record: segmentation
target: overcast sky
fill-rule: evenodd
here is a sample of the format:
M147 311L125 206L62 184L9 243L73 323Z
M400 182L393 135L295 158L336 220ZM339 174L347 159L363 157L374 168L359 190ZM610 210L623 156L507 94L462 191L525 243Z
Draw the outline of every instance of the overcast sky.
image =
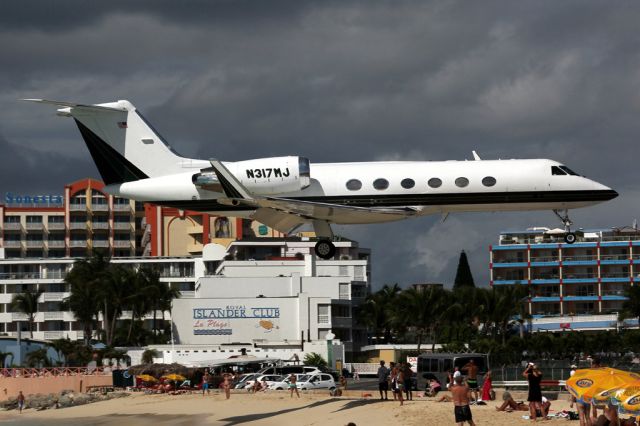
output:
M639 215L638 162L640 127L640 3L589 1L472 2L330 1L111 1L106 2L28 1L3 3L0 27L0 192L61 193L63 185L79 178L99 176L74 123L55 116L53 108L16 101L29 97L95 103L128 98L182 155L231 161L269 156L302 155L314 162L385 160L439 160L472 158L474 148L484 158L552 158L619 191L620 197L602 205L572 212L577 227L589 228L628 225ZM467 251L477 285L488 285L488 246L495 243L501 230L560 225L552 212L540 212L451 215L443 224L436 216L384 225L337 227L339 233L373 249L373 283L376 288L385 283L452 282L460 250Z

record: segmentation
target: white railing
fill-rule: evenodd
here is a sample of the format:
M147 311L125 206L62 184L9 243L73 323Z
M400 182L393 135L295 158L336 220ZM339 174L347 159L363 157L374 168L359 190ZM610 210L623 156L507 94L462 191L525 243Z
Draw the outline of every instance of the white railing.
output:
M87 207L86 204L70 204L69 209L70 207L70 211L86 211Z
M44 247L44 241L42 240L27 240L26 242L26 246L29 248L39 248Z
M47 228L50 230L65 230L66 228L66 226L64 222L50 222L47 224Z
M47 244L49 248L61 248L65 247L65 241L63 240L48 240Z
M9 248L21 248L22 246L22 241L10 240L6 240L5 238L4 243L4 247Z
M87 226L86 222L70 222L69 227L70 230L84 230L88 227Z
M64 318L64 312L57 311L55 312L44 312L44 320L63 320Z
M44 228L44 226L42 222L36 223L31 223L27 222L26 227L27 230L43 230Z
M64 337L64 331L45 331L44 334L44 339L47 340L52 340L62 338Z
M131 241L127 240L114 240L113 245L116 248L130 248L131 246Z
M326 315L319 314L318 317L318 324L329 324L330 322L330 317L328 314Z
M28 320L28 315L24 313L16 312L12 312L11 315L12 321L24 321Z
M131 223L129 222L114 222L113 227L113 229L120 230L130 230L131 228Z
M20 230L22 229L22 225L21 223L5 222L4 221L3 226L4 230Z
M43 294L43 299L45 302L52 301L62 301L65 297L66 293L62 292L46 292L44 293Z
M102 204L92 203L91 205L91 209L94 211L108 211L108 204Z
M71 248L82 248L87 247L87 241L85 240L72 240L69 245L70 245Z
M129 204L114 204L113 206L113 210L116 211L130 211L131 209L131 205Z
M92 222L91 227L94 229L108 229L108 225L109 226L108 222L94 222L96 221Z
M108 240L93 240L92 244L94 248L95 247L101 248L105 248L109 247L109 243Z

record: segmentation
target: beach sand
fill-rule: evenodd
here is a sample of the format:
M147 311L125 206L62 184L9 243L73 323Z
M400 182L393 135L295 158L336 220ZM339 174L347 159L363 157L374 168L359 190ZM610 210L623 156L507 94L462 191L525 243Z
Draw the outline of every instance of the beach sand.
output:
M0 412L0 424L72 426L79 425L152 425L156 426L173 425L237 425L242 424L263 425L344 425L353 421L357 426L388 425L455 425L452 403L438 403L430 399L420 398L405 403L405 407L400 407L398 402L390 401L383 402L374 398L350 397L331 398L325 394L303 394L300 399L290 398L288 394L274 392L255 395L242 393L231 394L231 400L225 400L222 394L214 394L204 397L200 394L180 395L154 395L134 394L129 397L62 409L41 411L26 410L20 416L16 411ZM472 406L475 423L479 425L511 426L515 424L531 424L521 417L529 412L495 412L495 406L500 401L491 401L487 406ZM569 408L568 401L553 401L552 412ZM549 420L544 424L553 424L567 420Z

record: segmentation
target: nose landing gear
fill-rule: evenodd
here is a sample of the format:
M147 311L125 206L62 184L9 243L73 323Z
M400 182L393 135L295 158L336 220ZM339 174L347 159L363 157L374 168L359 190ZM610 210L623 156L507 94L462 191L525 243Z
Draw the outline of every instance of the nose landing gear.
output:
M564 240L567 244L571 244L575 243L577 239L576 234L571 231L571 225L574 223L570 219L568 215L568 210L563 210L564 214L560 214L559 211L554 209L553 211L556 216L562 221L565 229L566 234L564 236Z

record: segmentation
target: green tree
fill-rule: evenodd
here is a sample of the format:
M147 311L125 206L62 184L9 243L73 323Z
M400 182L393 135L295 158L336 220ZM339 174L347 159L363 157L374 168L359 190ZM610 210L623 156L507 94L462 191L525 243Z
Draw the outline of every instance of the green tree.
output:
M51 366L51 362L47 354L47 348L42 348L31 351L27 354L26 359L27 366L34 368L39 368Z
M356 314L359 322L371 331L377 342L387 343L391 341L393 330L394 321L393 310L397 302L401 290L397 283L392 286L386 285L376 293L368 295L364 302L358 309Z
M102 254L102 252L94 252L92 257L76 261L71 270L65 277L65 281L69 286L70 295L63 302L64 309L70 310L74 315L77 321L81 323L84 331L84 339L85 345L89 345L93 334L93 328L94 324L99 324L98 319L100 308L100 295L107 278L107 274L110 264L110 259Z
M619 320L622 321L625 319L631 318L636 319L640 322L640 285L634 285L632 286L626 286L625 295L628 299L624 301L622 308L623 308L619 315Z
M68 338L61 338L53 340L47 344L55 350L56 350L61 365L66 366L69 355L73 353L76 348L76 344Z
M401 292L398 299L398 303L394 305L394 317L397 324L397 328L409 328L414 330L417 340L417 349L419 353L423 340L430 335L433 343L433 337L436 325L441 322L444 311L448 308L446 301L445 303L446 292L439 287L419 288L412 287Z
M155 301L154 312L154 335L157 342L159 336L156 332L157 326L155 323L155 317L157 310L161 311L162 317L162 330L165 331L165 312L171 312L173 300L180 297L180 291L176 288L172 287L167 283L160 282L158 278L155 282L154 286L157 290L154 300ZM158 343L167 343L167 335L162 336L163 341Z
M304 365L320 367L327 367L327 362L320 354L314 352L306 354L303 361Z
M158 357L160 355L158 351L154 349L146 349L143 353L141 357L141 362L144 364L149 364L153 363L153 358Z
M105 344L112 347L113 338L115 334L117 322L128 300L131 296L131 290L135 288L136 276L136 272L130 267L119 265L110 265L107 272L103 285L99 290L98 295L100 302L99 308L103 317L105 336Z
M455 278L453 286L454 290L463 287L475 287L475 285L466 254L463 249L460 255L459 261Z
M35 322L34 318L36 313L38 312L38 303L39 299L44 292L43 288L34 290L36 291L26 290L21 293L14 294L12 298L11 305L12 309L25 314L28 318L27 320L30 334L30 338L33 338L33 329Z

